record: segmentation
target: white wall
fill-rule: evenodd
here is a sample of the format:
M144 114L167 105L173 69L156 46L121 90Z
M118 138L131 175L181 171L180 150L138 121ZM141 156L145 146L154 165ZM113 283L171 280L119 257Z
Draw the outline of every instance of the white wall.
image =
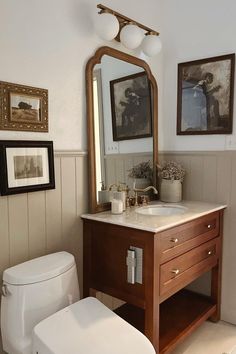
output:
M235 12L236 14L236 4L235 0L227 0L223 1L219 0L164 0L162 3L162 36L164 48L163 52L164 54L163 113L164 118L160 123L160 129L159 134L163 136L160 147L161 150L213 150L236 149L236 128L234 125L234 135L222 136L218 135L198 136L176 136L176 119L177 97L177 64L182 62L236 52L236 42L233 37L236 30ZM234 116L236 111L236 103L234 109ZM236 125L236 117L234 122Z
M53 140L56 149L81 150L86 149L86 114L84 69L88 59L99 46L110 45L124 50L124 47L117 43L104 42L97 37L93 30L92 19L97 13L96 6L98 2L94 0L5 0L0 0L0 80L45 88L49 89L49 133L10 132L0 131L0 139L32 139ZM160 0L149 0L148 11L144 0L137 1L133 0L110 0L102 3L112 8L147 25L158 29L158 4ZM161 57L150 60L155 75L160 69Z

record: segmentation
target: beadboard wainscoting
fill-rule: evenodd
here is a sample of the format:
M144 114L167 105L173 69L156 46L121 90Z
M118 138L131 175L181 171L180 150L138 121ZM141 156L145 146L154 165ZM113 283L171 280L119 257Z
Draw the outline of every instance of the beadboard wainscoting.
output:
M152 161L153 157L152 153L148 152L141 152L143 153L115 154L105 155L105 164L106 180L106 184L109 185L113 184L126 183L131 189L133 186L133 179L128 177L129 171L132 167L142 162Z
M62 250L66 250L72 253L75 257L78 269L78 273L80 285L82 288L82 221L79 216L87 210L87 154L83 152L73 151L55 151L55 173L56 189L54 190L36 192L25 194L21 194L4 197L0 195L0 281L2 278L2 273L6 268L36 257ZM4 353L1 347L1 337L0 340L0 354Z
M82 221L79 216L87 210L87 154L83 152L64 151L57 151L55 154L55 171L56 189L52 190L7 196L0 196L0 278L2 278L2 272L6 268L36 257L62 250L66 250L74 254L77 263L80 283L82 287Z
M81 291L82 287L83 244L82 239L83 231L80 215L87 211L88 192L87 177L87 153L76 151L55 151L55 173L56 189L52 190L21 194L9 196L0 196L0 282L2 279L3 270L9 267L33 258L58 251L65 250L73 254L76 260ZM99 293L98 298L112 309L123 303L104 294ZM0 337L0 354L2 354L1 343Z
M75 255L78 269L80 284L82 288L82 221L79 216L87 210L88 191L87 193L87 153L75 151L55 151L55 160L56 189L47 191L22 194L0 198L0 278L5 268L35 257L61 250L67 250ZM224 229L223 268L222 319L229 322L236 324L236 303L235 299L236 289L235 273L236 267L236 259L235 255L236 245L235 229L236 225L236 151L221 151L219 152L160 152L159 158L160 163L166 160L172 160L180 162L186 168L186 176L183 186L183 193L184 199L224 203L228 205L225 215ZM121 302L104 294L98 293L98 297L110 308L116 308ZM193 289L208 293L208 275L193 285ZM115 177L116 181L120 181L123 174L122 170L124 165L126 169L131 164L123 160L121 164L117 161L116 168L112 171L117 171ZM142 157L138 156L137 163L141 161Z

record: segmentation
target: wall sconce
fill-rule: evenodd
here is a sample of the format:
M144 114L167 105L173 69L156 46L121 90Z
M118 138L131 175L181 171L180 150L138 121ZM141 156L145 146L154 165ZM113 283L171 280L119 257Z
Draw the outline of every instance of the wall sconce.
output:
M140 46L142 50L146 55L150 57L154 56L160 52L162 47L161 41L159 37L159 32L153 30L105 6L101 4L96 5L100 10L97 17L95 22L95 26L97 33L102 39L110 41L114 39L122 43L126 48L130 49L134 49Z

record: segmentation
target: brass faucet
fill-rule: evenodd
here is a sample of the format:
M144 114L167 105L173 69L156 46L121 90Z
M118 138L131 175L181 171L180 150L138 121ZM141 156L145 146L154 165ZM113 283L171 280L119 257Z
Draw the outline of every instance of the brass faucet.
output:
M138 206L138 192L146 192L152 189L154 193L154 194L158 194L158 193L157 189L153 186L149 186L143 189L135 188L133 188L133 190L135 194L135 205L133 206Z

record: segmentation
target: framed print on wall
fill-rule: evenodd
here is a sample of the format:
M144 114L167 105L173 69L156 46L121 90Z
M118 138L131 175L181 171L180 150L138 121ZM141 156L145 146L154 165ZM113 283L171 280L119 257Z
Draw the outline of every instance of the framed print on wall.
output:
M0 130L27 131L44 132L48 132L48 91L45 89L36 88L22 85L4 82L0 81Z
M113 140L116 141L132 139L137 139L152 136L152 119L151 96L150 84L147 76L145 72L139 72L139 73L127 76L114 80L110 81L111 104L112 116Z
M30 192L42 190L53 189L55 188L54 166L53 142L49 141L10 141L4 140L0 142L0 189L1 195L6 195Z
M232 134L233 111L234 83L235 54L231 54L178 64L178 92L177 115L177 135L210 134Z

